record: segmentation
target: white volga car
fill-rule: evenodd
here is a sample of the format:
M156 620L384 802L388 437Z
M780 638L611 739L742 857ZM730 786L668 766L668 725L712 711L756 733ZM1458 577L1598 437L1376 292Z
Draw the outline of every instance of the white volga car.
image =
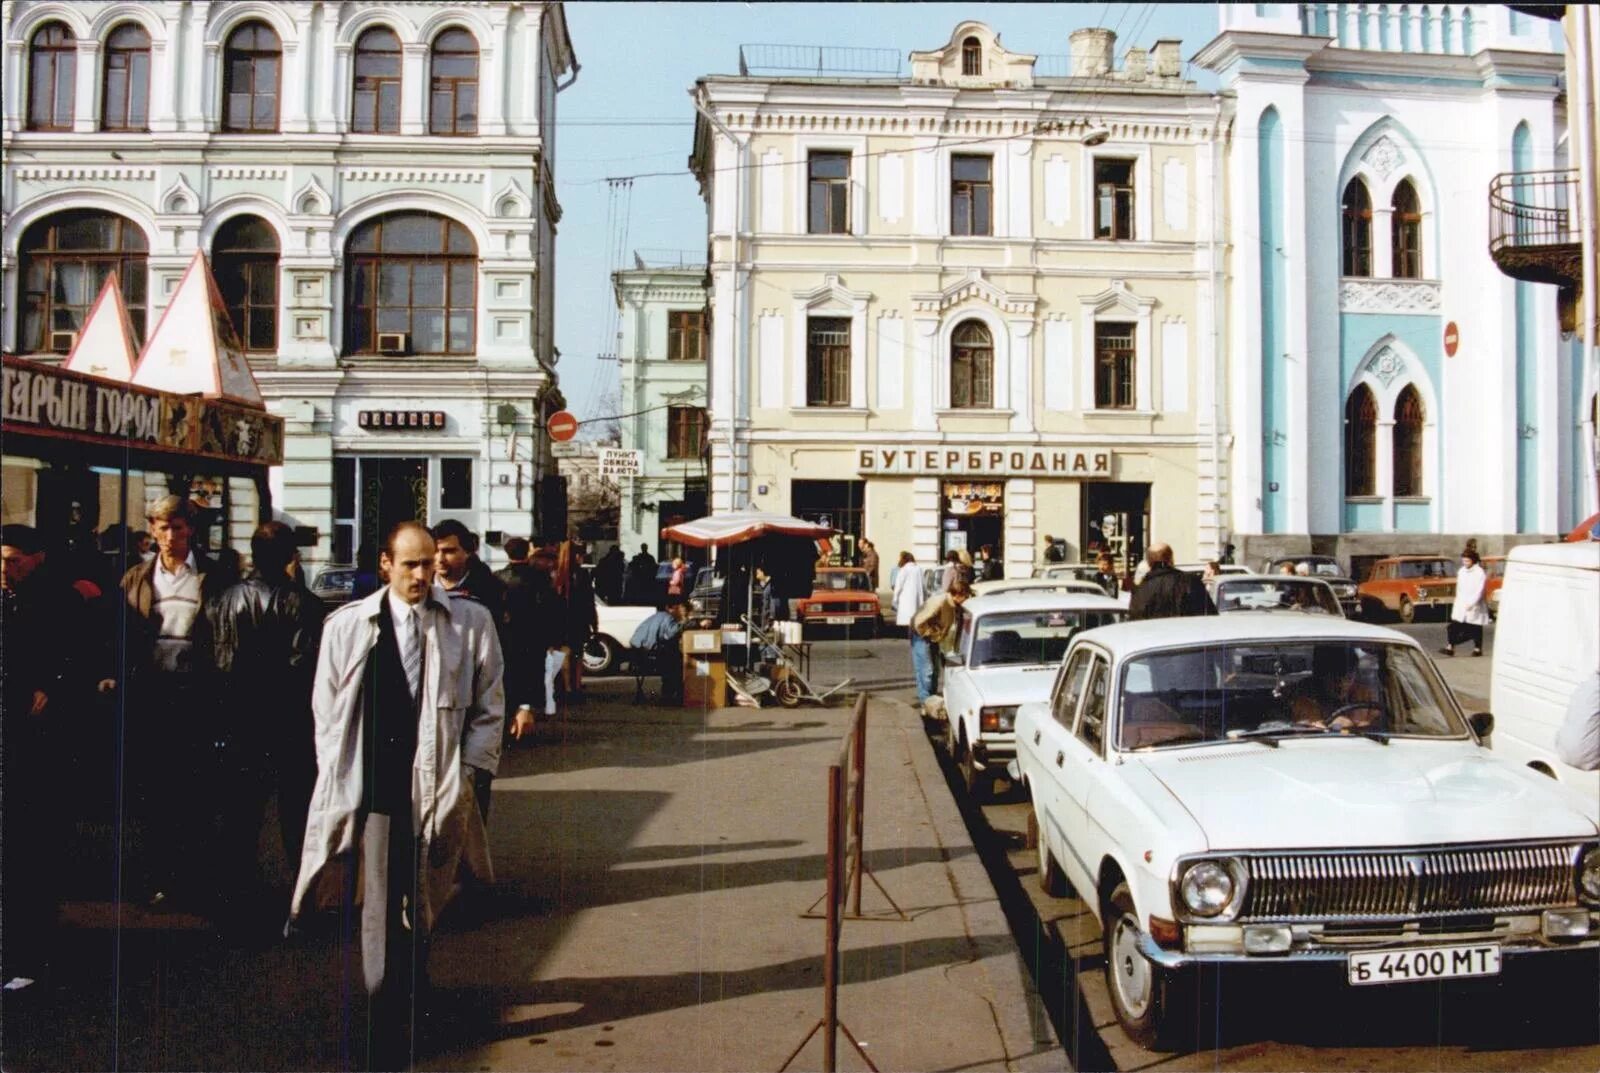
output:
M973 596L990 596L1005 593L1026 591L1035 594L1059 593L1101 595L1108 595L1100 585L1092 581L1061 577L1057 578L1036 578L998 579L975 582L972 587Z
M943 697L947 716L946 744L969 792L980 799L987 788L989 770L996 766L1003 768L1015 755L1011 723L1019 705L1045 697L1072 636L1082 630L1121 620L1126 610L1103 594L1019 591L971 598L964 606L963 625L955 651L946 657Z
M588 643L583 654L585 673L597 676L617 673L629 648L632 636L641 623L655 613L656 607L647 605L610 605L597 595L596 602L598 626L596 633Z
M1101 923L1109 987L1119 1020L1133 1038L1156 1046L1182 1045L1195 1027L1194 976L1202 962L1275 966L1324 962L1354 987L1498 974L1505 959L1584 950L1591 974L1600 937L1600 831L1546 777L1493 756L1480 742L1493 726L1486 713L1467 719L1417 642L1397 632L1333 617L1243 613L1204 618L1168 619L1112 625L1076 636L1046 701L1021 707L1016 720L1017 764L1034 801L1041 885L1054 895L1075 887Z

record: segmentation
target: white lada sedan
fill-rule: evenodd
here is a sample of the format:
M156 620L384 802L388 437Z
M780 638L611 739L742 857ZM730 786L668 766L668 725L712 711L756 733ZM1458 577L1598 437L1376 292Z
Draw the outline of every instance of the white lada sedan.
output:
M1004 767L1015 755L1012 731L1013 718L1020 704L1045 698L1071 638L1079 631L1120 621L1127 612L1116 601L1102 594L1017 591L973 598L964 605L963 626L955 651L946 657L944 699L948 722L946 743L969 792L980 799L988 788L990 767Z
M1033 795L1042 885L1054 895L1074 886L1101 922L1109 987L1119 1020L1132 1037L1155 1046L1180 1046L1194 1029L1193 976L1201 962L1273 965L1326 962L1351 986L1395 986L1444 978L1497 975L1506 959L1584 950L1590 967L1600 942L1600 833L1549 778L1496 758L1481 743L1493 725L1487 713L1466 719L1418 643L1395 631L1330 617L1243 613L1208 618L1168 619L1108 626L1076 636L1046 701L1021 707L1016 720L1017 764Z

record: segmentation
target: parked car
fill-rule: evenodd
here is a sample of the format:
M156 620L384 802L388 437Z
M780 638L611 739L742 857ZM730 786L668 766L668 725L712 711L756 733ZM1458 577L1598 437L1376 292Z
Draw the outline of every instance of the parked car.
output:
M1507 556L1488 556L1482 558L1481 563L1487 575L1485 587L1485 601L1492 615L1497 615L1498 611L1500 591L1504 583L1507 563Z
M1066 579L1091 580L1098 572L1098 565L1094 563L1079 563L1075 564L1048 564L1035 567L1034 577L1040 579Z
M1025 592L1037 594L1056 593L1078 593L1092 595L1107 595L1102 587L1093 581L1064 578L1026 578L1022 579L999 579L991 581L976 582L973 587L973 596L990 596L1002 593Z
M1212 587L1214 600L1219 614L1246 611L1288 611L1345 617L1341 604L1330 585L1321 579L1301 576L1271 575L1232 576L1224 575L1216 580Z
M352 565L333 565L322 570L311 584L311 592L330 609L336 608L354 599L354 587L361 570Z
M687 602L693 617L720 621L722 594L725 577L717 574L712 566L702 567L697 573ZM662 581L662 591L665 592L665 582Z
M945 746L957 764L968 792L977 800L986 796L991 773L1016 755L1011 723L1020 704L1046 698L1056 669L1073 636L1081 631L1122 620L1127 610L1102 592L1061 594L1035 591L1013 591L976 597L965 603L962 630L955 650L946 660L943 695L947 717Z
M1253 572L1244 566L1236 564L1219 564L1218 570L1220 575L1236 576L1243 575L1251 575ZM1176 564L1176 569L1189 573L1199 575L1203 574L1207 566L1205 562Z
M1494 726L1486 712L1467 719L1418 642L1396 631L1332 617L1234 614L1198 619L1164 619L1107 626L1075 637L1047 701L1022 705L1016 719L1017 764L1033 799L1041 884L1054 895L1075 886L1100 924L1116 1018L1134 1040L1163 1047L1179 1046L1194 1027L1196 974L1202 965L1256 965L1265 973L1300 964L1323 964L1357 987L1499 974L1506 959L1580 951L1591 968L1600 939L1600 831L1550 779L1494 756L1481 742Z
M1273 557L1264 561L1261 570L1262 574L1279 574L1286 563L1297 569L1303 565L1308 569L1310 576L1321 579L1331 586L1347 617L1358 617L1361 610L1361 603L1356 582L1334 557L1315 555Z
M655 612L656 607L644 605L611 605L596 594L595 598L598 627L582 653L585 673L598 676L620 673L629 656L631 639L638 626Z
M808 626L841 626L847 634L857 631L876 638L882 626L881 607L878 595L872 589L868 572L860 567L824 567L817 571L812 594L806 600L798 601L793 615Z
M1582 771L1561 762L1554 752L1555 738L1574 693L1600 666L1600 542L1525 545L1513 549L1508 557L1492 659L1489 700L1497 725L1489 744L1496 754L1550 777L1569 789L1590 816L1600 822L1600 773Z
M1457 561L1441 556L1398 556L1379 560L1373 566L1368 579L1357 586L1363 612L1387 611L1398 615L1403 622L1412 623L1420 610L1438 611L1441 616L1447 616L1454 598Z

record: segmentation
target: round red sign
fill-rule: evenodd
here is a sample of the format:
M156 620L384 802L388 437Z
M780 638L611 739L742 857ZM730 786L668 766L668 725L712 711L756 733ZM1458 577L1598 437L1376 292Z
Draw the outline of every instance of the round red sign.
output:
M557 442L565 442L571 440L576 435L579 423L575 416L569 412L563 410L552 415L547 422L547 430L551 439Z
M1444 349L1448 357L1454 357L1459 347L1459 329L1454 321L1448 323L1444 329L1443 340Z

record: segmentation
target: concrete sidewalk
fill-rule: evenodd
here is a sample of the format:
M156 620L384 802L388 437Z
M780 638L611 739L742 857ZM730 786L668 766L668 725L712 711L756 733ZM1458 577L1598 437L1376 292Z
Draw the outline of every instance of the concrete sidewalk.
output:
M612 698L622 683L594 682L589 703L543 731L540 745L508 755L495 786L491 838L503 915L474 925L464 920L436 944L435 975L456 1040L425 1058L426 1065L455 1069L776 1070L821 1016L824 923L799 916L823 894L827 767L837 756L850 708L688 710L632 707ZM866 841L868 867L912 918L910 922L846 921L839 1015L881 1069L1061 1069L1065 1062L917 715L906 704L884 698L869 705ZM820 1035L798 1055L795 1069L821 1068ZM869 880L862 901L867 914L889 907ZM866 1068L840 1036L840 1069Z

